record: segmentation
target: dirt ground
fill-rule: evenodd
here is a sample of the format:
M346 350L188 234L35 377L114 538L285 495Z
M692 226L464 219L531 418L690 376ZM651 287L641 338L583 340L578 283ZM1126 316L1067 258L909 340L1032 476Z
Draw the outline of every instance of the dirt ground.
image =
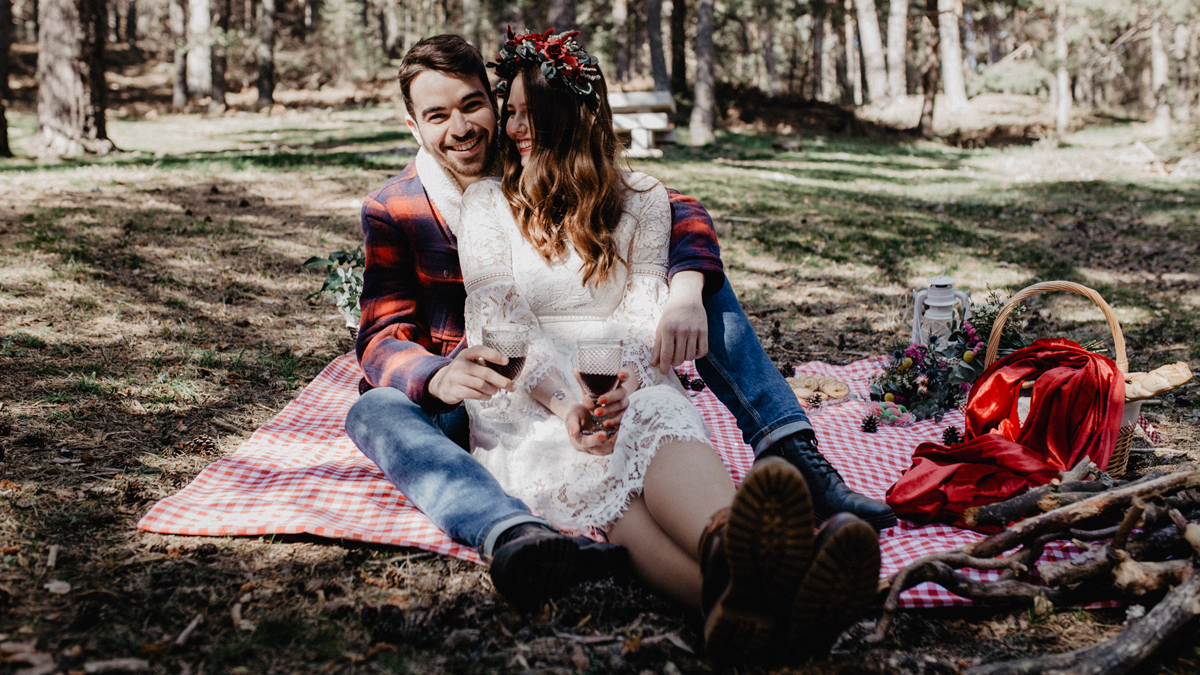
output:
M703 658L696 619L637 587L605 583L579 588L537 616L520 615L493 593L484 568L414 550L301 537L173 538L136 531L135 524L153 502L183 486L280 410L322 367L351 346L348 330L327 301L306 299L321 276L299 265L309 256L355 246L360 200L411 160L414 148L393 107L275 110L274 114L144 115L112 120L110 134L126 152L97 162L0 162L0 674L134 670L141 661L96 665L110 659L142 659L150 673L560 672L692 673L719 670ZM837 364L888 351L905 336L910 288L945 269L970 288L1018 288L1036 279L1071 278L1100 287L1117 304L1137 370L1174 360L1190 360L1200 348L1200 192L1139 150L1137 126L1078 132L1070 148L963 151L932 144L808 137L803 152L773 153L769 137L727 136L705 154L671 148L664 159L637 165L703 200L718 223L730 276L771 355L785 369L813 358ZM1120 631L1125 611L1061 609L1042 616L1022 608L904 612L883 644L865 640L876 614L850 631L829 659L791 669L789 673L958 673L963 667L1090 645ZM1145 409L1166 441L1157 449L1140 440L1134 454L1133 473L1200 457L1200 387L1193 383ZM1029 303L1028 330L1034 336L1105 337L1087 303L1066 297ZM1143 672L1190 673L1200 668L1195 625L1164 649ZM28 111L9 116L19 152L34 125Z

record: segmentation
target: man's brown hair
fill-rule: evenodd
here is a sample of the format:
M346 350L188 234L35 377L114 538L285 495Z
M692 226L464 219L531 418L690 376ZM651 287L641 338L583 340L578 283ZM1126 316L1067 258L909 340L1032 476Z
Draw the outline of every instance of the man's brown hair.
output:
M477 76L491 101L492 96L484 61L479 50L460 36L451 34L443 34L421 40L410 49L404 57L400 66L398 77L406 112L419 122L416 111L413 107L410 92L411 83L422 73L429 70L464 76Z

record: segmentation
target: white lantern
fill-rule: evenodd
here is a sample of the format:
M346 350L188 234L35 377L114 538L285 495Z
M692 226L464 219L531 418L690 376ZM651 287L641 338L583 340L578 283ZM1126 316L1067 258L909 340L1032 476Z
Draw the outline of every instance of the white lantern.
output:
M914 305L912 343L916 344L929 345L931 336L935 335L942 339L946 338L955 326L955 305L961 305L963 321L971 317L971 305L968 292L954 289L954 278L939 276L929 280L929 288L914 291Z

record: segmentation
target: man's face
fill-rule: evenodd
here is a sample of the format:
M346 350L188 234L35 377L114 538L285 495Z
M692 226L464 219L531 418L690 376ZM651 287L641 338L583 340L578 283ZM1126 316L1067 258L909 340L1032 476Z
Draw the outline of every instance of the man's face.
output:
M495 112L484 84L477 77L429 70L421 73L410 84L409 93L413 108L406 118L406 123L426 151L453 174L463 188L483 176L490 167L495 154L495 137L496 123Z

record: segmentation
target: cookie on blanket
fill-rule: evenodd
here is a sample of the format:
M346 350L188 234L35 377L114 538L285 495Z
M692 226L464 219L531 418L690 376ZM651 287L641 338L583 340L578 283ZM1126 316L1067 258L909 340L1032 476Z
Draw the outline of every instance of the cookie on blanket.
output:
M825 395L833 399L838 399L843 398L849 395L850 391L849 385L834 378L828 378L820 385L820 391Z
M798 400L804 401L811 397L817 391L817 387L813 387L805 386L805 381L816 379L809 377L788 377L786 380L796 396Z

